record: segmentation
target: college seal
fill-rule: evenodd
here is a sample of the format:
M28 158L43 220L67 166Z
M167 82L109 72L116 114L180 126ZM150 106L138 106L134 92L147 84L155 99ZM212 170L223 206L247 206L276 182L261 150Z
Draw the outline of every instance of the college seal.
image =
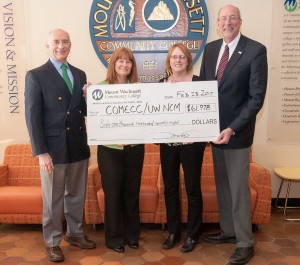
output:
M89 25L91 40L96 53L103 64L107 67L110 57L116 48L123 46L129 48L134 52L137 63L140 82L156 82L165 75L165 61L168 50L174 43L180 42L187 46L193 57L194 64L200 56L206 43L209 25L208 14L205 1L201 0L147 0L143 1L133 0L94 0L92 4L89 19Z

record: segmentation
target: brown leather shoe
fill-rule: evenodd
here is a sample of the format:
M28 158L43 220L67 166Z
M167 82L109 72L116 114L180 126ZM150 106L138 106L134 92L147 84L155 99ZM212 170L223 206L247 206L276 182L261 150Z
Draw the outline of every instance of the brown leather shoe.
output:
M45 251L49 261L56 262L60 262L64 260L64 256L60 247L59 246L56 246L52 247L46 247Z
M74 245L80 247L82 249L92 249L96 247L96 243L93 241L88 239L88 238L85 234L83 238L79 237L65 236L64 239L67 242L72 245Z

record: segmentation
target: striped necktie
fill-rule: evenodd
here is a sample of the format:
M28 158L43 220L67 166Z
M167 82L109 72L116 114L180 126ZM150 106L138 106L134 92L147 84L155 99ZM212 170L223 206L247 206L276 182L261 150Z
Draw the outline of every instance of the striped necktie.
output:
M72 94L72 90L73 90L72 84L67 72L67 66L64 64L61 65L61 66L63 78L67 85L71 94Z
M216 78L217 82L218 80L218 85L219 85L223 75L225 69L228 63L229 55L229 49L228 45L226 45L218 67Z

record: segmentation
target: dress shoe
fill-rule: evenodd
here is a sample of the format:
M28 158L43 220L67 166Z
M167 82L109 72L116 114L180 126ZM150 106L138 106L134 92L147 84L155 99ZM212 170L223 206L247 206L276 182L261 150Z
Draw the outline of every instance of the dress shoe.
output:
M136 241L131 241L127 242L128 246L133 249L138 249L139 247L139 243Z
M56 262L60 262L64 260L64 256L60 247L59 246L55 246L53 247L46 247L46 254L48 258L49 261Z
M72 245L74 245L80 247L82 249L92 249L96 247L96 243L93 241L89 240L87 236L85 234L83 238L79 237L65 236L64 239L67 242Z
M164 250L165 248L165 250L172 249L180 240L180 238L176 236L174 235L176 234L170 234L167 239L163 244L162 246Z
M106 245L106 247L115 251L119 253L124 253L125 249L124 246L119 245L113 246Z
M192 238L188 237L185 241L181 248L181 252L185 253L188 252L193 251L198 242L198 240L193 240Z
M222 233L217 233L215 234L205 235L203 238L203 240L209 243L217 244L226 243L236 243L236 237L234 236L227 236L220 234Z
M235 264L240 265L247 263L251 258L254 254L254 248L252 247L237 247L233 255L229 258L231 259L229 260L231 264Z

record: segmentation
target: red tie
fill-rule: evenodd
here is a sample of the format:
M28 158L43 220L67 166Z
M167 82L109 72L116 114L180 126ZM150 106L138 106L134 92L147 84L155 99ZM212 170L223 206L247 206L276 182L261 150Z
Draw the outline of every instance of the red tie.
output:
M226 45L218 67L216 78L217 82L218 80L218 86L222 78L223 74L228 62L229 56L229 49L228 45Z

